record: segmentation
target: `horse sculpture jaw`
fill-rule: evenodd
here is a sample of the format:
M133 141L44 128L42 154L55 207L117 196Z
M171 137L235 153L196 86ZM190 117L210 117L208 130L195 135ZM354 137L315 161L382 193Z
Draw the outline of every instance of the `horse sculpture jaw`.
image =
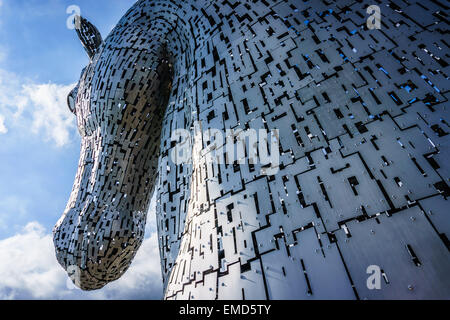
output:
M121 277L128 268L143 240L149 202L157 174L157 169L162 121L170 92L172 71L166 48L155 39L157 49L136 55L135 60L115 67L115 76L111 76L108 82L116 89L103 92L95 85L104 80L104 74L100 66L108 62L122 50L120 42L99 47L95 44L87 43L88 53L93 53L90 64L85 70L76 89L72 91L68 100L70 109L77 115L78 126L82 139L81 152L78 169L70 198L65 211L53 231L57 259L77 286L84 290L96 290ZM134 77L124 84L120 75L134 68ZM90 23L84 30L94 30ZM87 23L85 19L81 19L81 23ZM80 38L90 39L89 35Z

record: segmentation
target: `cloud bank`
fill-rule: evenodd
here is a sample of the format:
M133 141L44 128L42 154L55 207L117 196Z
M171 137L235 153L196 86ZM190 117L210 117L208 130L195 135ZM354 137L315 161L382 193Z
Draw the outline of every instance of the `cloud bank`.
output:
M34 134L43 136L44 140L54 143L58 147L64 146L71 142L71 138L76 130L76 121L75 117L69 110L66 103L68 94L75 85L63 85L51 83L43 84L39 84L27 79L23 79L13 73L0 69L0 134L5 134L14 129L21 130Z
M74 287L64 271L56 261L51 234L46 232L45 228L37 222L29 222L20 233L14 236L0 241L0 299L55 299L59 300L66 299L74 300L81 299L162 299L162 283L160 270L158 246L156 232L151 233L149 237L145 239L128 272L120 279L95 292L84 292Z

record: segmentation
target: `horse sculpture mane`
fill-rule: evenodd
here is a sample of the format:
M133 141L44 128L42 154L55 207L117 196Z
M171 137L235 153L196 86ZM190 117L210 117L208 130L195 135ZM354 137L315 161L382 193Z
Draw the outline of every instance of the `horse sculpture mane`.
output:
M420 48L435 52L432 42L442 43L436 26L430 27L440 16L424 12L422 25L414 21L398 28L393 23L405 18L398 8L386 8L383 30L366 29L366 1L342 3L284 1L140 0L127 12L105 41L91 23L79 16L77 32L90 59L77 86L68 96L69 107L76 116L82 141L79 165L69 202L53 233L57 259L81 289L96 290L121 277L126 272L142 242L150 199L156 191L159 240L165 299L202 299L425 298L450 296L448 234L448 174L446 122L442 120L449 84L442 82L449 69L442 52L437 60L424 55L426 66L413 57ZM378 270L383 277L381 290L370 290L367 270ZM230 159L229 153L239 141L244 141L244 157ZM266 132L250 143L254 132ZM262 161L265 149L271 161ZM184 144L184 155L180 155L180 144ZM429 74L426 69L443 71ZM256 160L248 158L254 150Z

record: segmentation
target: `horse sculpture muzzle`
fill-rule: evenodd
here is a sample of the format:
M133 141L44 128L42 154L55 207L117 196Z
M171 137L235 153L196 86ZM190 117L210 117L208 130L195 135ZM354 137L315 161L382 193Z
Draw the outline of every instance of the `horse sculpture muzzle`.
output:
M104 44L97 29L85 19L79 17L77 32L91 60L89 65L83 72L78 85L68 96L69 109L76 114L79 131L82 137L81 153L78 170L70 199L64 212L54 229L54 242L58 261L67 271L76 285L85 290L99 289L109 282L118 279L128 268L143 240L148 207L156 176L162 121L170 92L172 68L166 48L160 39L154 38L148 50L134 49L133 60L121 61L121 52L130 49L125 40L114 41L117 32L113 32ZM127 71L133 73L125 83L123 79Z

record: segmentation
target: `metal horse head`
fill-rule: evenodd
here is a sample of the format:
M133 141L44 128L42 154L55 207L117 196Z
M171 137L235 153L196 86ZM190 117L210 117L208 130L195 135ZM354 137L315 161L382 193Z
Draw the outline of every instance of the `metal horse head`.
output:
M70 273L77 273L72 278L79 287L86 290L97 289L118 278L126 271L143 240L149 197L154 186L158 156L161 127L171 81L171 66L164 48L156 37L148 41L146 49L132 48L122 33L133 33L135 41L141 41L138 30L130 30L125 27L117 28L105 42L96 28L84 18L77 17L77 33L91 61L83 71L78 84L68 96L68 106L77 118L78 130L82 137L81 156L71 196L63 215L54 228L54 240L58 262Z

